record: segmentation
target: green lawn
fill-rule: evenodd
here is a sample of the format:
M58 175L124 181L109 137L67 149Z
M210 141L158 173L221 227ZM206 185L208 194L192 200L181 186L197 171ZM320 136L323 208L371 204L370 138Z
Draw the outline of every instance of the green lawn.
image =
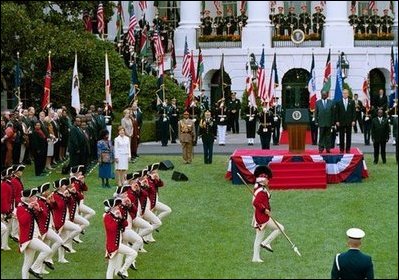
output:
M325 190L273 191L271 203L275 218L285 226L288 235L302 253L302 258L297 256L286 239L281 235L273 243L274 253L260 252L265 263L252 263L252 249L255 233L250 225L252 217L251 194L242 186L233 185L224 179L229 156L215 156L213 165L204 165L201 155L195 157L193 164L184 165L180 156L143 156L132 167L132 171L143 167L152 162L169 159L175 164L175 170L185 173L189 178L189 182L176 182L171 180L172 171L161 171L161 177L166 183L166 187L160 189L160 199L171 207L173 212L165 221L159 232L153 235L158 242L144 246L149 253L140 253L137 259L138 272L129 270L129 278L324 278L329 278L334 256L338 252L346 250L346 230L351 227L361 227L366 233L362 250L373 257L376 278L398 278L398 172L393 156L388 156L388 164L372 165L372 155L366 155L370 176L361 183L331 185ZM112 196L114 189L102 189L95 169L87 178L89 191L86 195L86 204L95 209L97 214L91 221L91 225L81 239L85 242L74 246L78 253L65 255L71 263L65 264L55 263L56 270L44 278L105 278L107 263L105 259L104 234L102 222L103 200ZM19 254L17 244L10 240L11 251L1 253L1 278L20 278L23 255ZM34 187L44 182L43 177L33 177L32 166L28 166L23 179L26 187ZM52 174L49 180L60 178L61 174Z

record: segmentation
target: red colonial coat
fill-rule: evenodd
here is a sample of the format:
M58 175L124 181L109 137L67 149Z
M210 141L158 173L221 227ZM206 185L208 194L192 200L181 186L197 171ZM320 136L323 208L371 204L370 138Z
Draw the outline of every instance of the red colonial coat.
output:
M148 196L150 200L150 207L151 211L155 206L157 201L158 188L164 186L163 180L157 179L148 178L148 181L149 187L147 191L148 191Z
M42 197L38 197L37 201L41 209L41 211L35 211L37 224L38 224L40 234L43 236L46 234L49 228L51 215L51 209L50 205L46 200L46 198Z
M119 247L120 242L121 238L121 233L125 228L128 224L127 220L116 217L110 212L108 212L103 215L103 220L105 229L106 237L106 258L112 259L111 258L116 254Z
M16 212L17 218L19 225L19 240L20 250L21 252L26 248L33 237L34 231L35 222L34 213L33 209L30 209L26 203L21 203L17 208Z
M57 232L62 228L65 223L66 218L67 208L68 197L67 197L62 194L58 192L54 192L53 196L54 200L51 204L50 203L51 207L53 218L54 227Z
M84 191L88 191L88 187L87 187L86 183L85 183L81 181L76 181L72 183L72 185L76 190L76 198L78 201L78 205L81 199L82 201L84 198Z
M13 189L10 181L6 180L5 180L1 182L1 214L11 214L13 211Z
M141 188L139 195L139 199L141 207L141 215L143 215L145 211L146 205L147 204L148 192L146 190L142 189Z
M67 205L69 212L69 220L72 222L74 222L74 220L77 208L80 200L79 197L79 193L77 192L75 193L71 193L70 197L69 198L68 196Z
M23 184L20 178L15 176L11 178L11 184L13 188L13 192L14 196L15 206L19 206L17 205L21 202L22 192L24 189Z
M260 185L258 185L254 190L254 196L253 201L252 203L255 209L254 217L256 222L255 228L262 225L268 221L270 217L265 212L266 209L271 210L269 202L270 197L270 193L264 188Z

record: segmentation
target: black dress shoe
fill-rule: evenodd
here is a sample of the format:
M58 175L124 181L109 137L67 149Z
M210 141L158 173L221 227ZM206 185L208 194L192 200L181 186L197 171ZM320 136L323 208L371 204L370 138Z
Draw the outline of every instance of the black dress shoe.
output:
M62 249L63 247L66 252L71 252L71 251L67 246L63 245L61 245Z
M270 245L267 244L267 245L260 244L262 245L260 246L270 252L273 252L273 250Z
M119 271L117 274L121 279L126 279L128 278Z
M137 270L136 266L132 263L130 266L130 269L135 270Z
M44 261L44 263L49 269L54 270L55 269L53 264L47 261Z
M10 237L13 241L18 243L19 241L19 239L15 237L11 236Z
M33 275L35 277L39 279L43 279L42 275L38 273L34 272L30 267L29 272L29 273Z

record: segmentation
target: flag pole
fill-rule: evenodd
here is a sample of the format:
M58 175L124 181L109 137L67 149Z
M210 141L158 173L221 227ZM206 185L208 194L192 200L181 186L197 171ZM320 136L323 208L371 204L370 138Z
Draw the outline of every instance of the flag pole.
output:
M18 101L16 109L18 110L18 108L23 104L19 104L21 103L20 92L20 85L21 79L20 74L21 70L20 72L19 59L19 50L17 53L17 62L18 66L16 70L19 72L17 73L16 74L18 78L17 91L17 96L16 96Z
M51 50L49 50L48 53L48 61L51 61ZM48 102L47 106L51 105L50 104L50 96L51 90L49 93Z

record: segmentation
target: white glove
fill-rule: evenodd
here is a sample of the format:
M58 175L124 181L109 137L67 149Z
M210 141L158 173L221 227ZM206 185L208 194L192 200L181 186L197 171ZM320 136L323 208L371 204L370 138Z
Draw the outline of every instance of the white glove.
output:
M315 121L315 118L312 118L312 121Z
M250 116L249 121L253 121L254 119L255 118L251 117Z
M277 121L278 119L278 117L274 117L274 121Z
M220 121L222 122L226 119L223 118L221 118Z
M197 122L196 121L195 117L194 119L192 119L193 122Z
M267 112L267 108L263 108L263 112L267 113L265 112Z

